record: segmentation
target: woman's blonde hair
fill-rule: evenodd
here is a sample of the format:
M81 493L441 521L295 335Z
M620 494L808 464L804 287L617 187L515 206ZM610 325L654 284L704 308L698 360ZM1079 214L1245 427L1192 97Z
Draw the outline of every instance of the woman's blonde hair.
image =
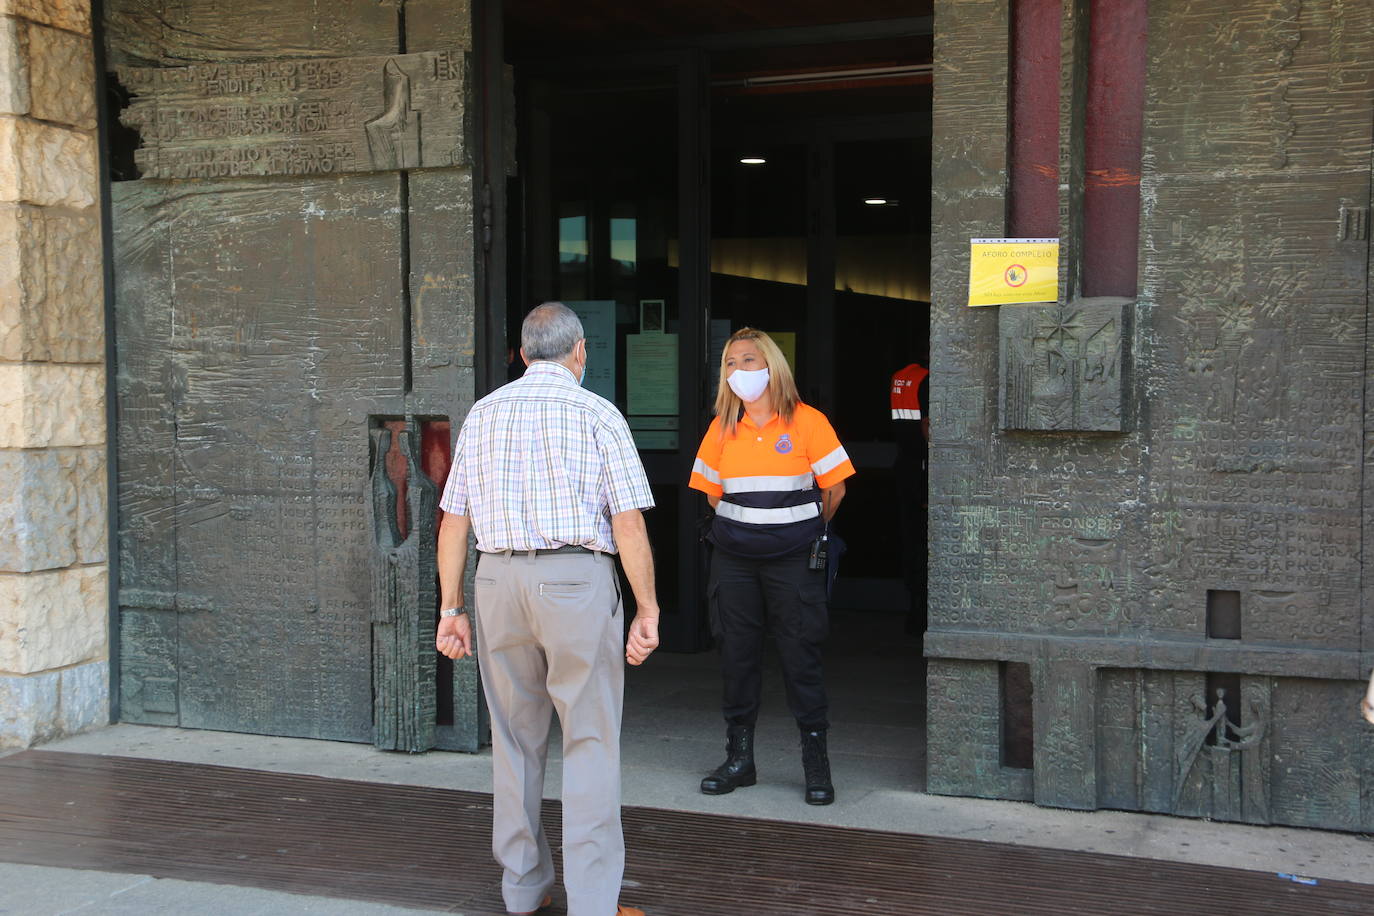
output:
M727 341L721 355L717 397L715 403L715 411L721 422L722 437L733 437L743 403L730 387L727 380L729 372L725 365L731 344L741 340L753 341L766 361L769 372L768 390L773 407L786 426L791 424L800 399L792 372L782 351L768 334L755 328L745 327L734 332Z

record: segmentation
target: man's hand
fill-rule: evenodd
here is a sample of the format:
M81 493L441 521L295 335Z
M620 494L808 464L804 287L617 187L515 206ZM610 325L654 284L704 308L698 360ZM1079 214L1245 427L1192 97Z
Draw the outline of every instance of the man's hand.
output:
M659 644L658 629L658 608L655 591L653 560L645 524L640 510L632 509L611 515L611 523L621 562L635 598L637 613L630 625L626 646L626 660L630 665L641 665Z
M440 618L436 636L436 648L439 653L451 659L459 659L472 654L471 624L469 615L465 612L456 616Z
M626 646L626 659L629 664L637 666L643 663L659 644L657 616L647 616L637 613L630 625Z

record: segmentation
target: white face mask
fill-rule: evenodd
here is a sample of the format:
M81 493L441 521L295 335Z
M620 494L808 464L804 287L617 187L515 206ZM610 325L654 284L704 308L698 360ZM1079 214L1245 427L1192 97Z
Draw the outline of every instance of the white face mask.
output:
M765 368L760 370L735 370L726 378L730 387L744 402L749 403L757 400L767 389L769 381L769 370Z

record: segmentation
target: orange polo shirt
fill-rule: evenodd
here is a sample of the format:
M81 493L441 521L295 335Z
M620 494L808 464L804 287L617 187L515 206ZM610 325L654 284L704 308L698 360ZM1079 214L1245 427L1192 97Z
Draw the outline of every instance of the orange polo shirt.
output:
M688 486L719 498L711 538L723 550L760 558L780 556L805 548L824 529L819 490L836 485L856 472L826 416L814 408L799 402L791 424L784 424L777 414L760 429L745 413L737 422L734 436L722 439L720 418L714 418L701 443Z

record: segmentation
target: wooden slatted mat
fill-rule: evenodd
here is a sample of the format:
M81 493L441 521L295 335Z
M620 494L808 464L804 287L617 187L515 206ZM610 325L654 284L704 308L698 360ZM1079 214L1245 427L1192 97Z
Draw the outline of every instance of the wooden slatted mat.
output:
M184 763L37 751L0 758L0 861L136 873L355 899L482 916L502 913L498 870L489 853L490 796L478 793L340 780ZM623 901L644 907L651 916L754 916L758 914L1057 914L1346 914L1374 912L1374 888L1343 882L1300 884L1266 873L993 843L627 807L624 820L629 855ZM551 837L560 836L558 805L546 804L545 819ZM564 913L560 888L549 916Z

